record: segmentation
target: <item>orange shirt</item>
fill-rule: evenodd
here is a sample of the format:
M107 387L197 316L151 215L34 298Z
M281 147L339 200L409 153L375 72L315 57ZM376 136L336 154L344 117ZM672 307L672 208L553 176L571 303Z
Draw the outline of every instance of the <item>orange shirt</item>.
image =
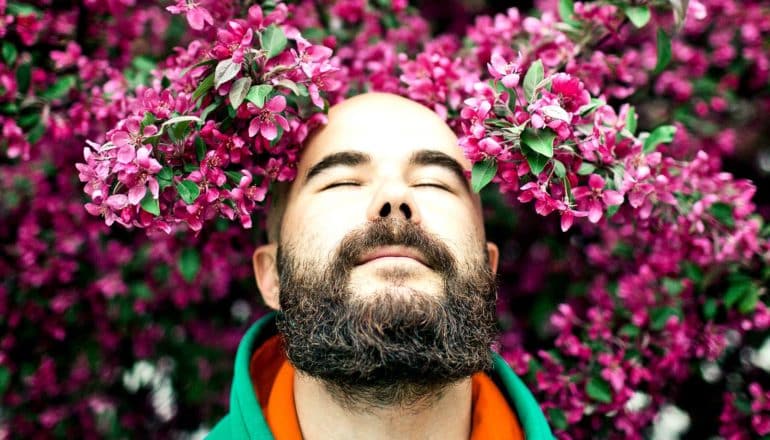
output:
M294 369L286 359L281 344L281 338L277 335L272 337L256 350L252 356L249 369L255 392L266 420L276 440L303 440L294 404L293 389ZM525 440L516 416L495 384L485 373L477 373L472 376L472 423L471 440Z

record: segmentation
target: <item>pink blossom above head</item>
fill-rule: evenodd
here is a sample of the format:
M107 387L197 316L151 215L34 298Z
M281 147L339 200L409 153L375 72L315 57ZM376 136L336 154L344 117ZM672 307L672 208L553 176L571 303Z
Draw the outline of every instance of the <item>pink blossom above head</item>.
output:
M206 24L213 25L214 21L213 17L207 9L200 6L198 1L184 0L177 0L176 5L168 6L166 9L173 14L178 14L185 13L186 18L191 28L198 31L203 30Z
M281 95L277 95L268 100L262 108L257 107L250 103L246 104L249 110L254 116L249 125L248 132L250 137L254 137L259 133L264 138L269 141L274 140L278 134L276 123L284 130L289 130L289 123L281 113L286 107L286 99Z

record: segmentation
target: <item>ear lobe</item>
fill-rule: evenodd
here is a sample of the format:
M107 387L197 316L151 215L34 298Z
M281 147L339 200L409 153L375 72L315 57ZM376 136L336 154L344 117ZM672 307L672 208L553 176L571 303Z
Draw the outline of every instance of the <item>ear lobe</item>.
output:
M491 242L487 242L486 245L487 249L488 261L490 268L493 274L497 273L498 264L499 260L499 250L496 244Z
M264 301L267 306L275 310L280 310L279 293L279 278L277 270L277 245L273 243L264 245L258 247L253 254L252 259L254 273L257 285Z

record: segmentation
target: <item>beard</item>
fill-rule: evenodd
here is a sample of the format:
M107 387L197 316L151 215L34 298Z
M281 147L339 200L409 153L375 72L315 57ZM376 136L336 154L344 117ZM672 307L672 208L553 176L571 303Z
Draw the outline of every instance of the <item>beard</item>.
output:
M490 346L497 334L495 310L496 291L495 278L488 266L485 252L481 250L460 265L445 244L408 221L391 218L377 220L344 236L328 265L301 259L302 251L281 245L278 250L278 268L280 276L280 310L277 316L277 328L282 335L288 359L297 370L321 381L336 401L349 409L364 409L396 407L410 408L435 401L447 386L491 366ZM415 249L421 253L427 266L439 275L443 283L440 296L411 290L407 296L403 293L409 272L398 268L377 272L388 280L390 286L367 297L357 297L349 288L351 273L366 252L388 245L399 245Z

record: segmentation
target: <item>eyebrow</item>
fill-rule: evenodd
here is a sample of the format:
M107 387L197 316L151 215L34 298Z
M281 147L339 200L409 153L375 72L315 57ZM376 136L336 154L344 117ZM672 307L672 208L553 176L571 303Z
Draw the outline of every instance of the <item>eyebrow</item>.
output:
M442 167L452 172L464 185L468 189L470 188L468 182L465 171L461 164L456 160L445 153L434 150L420 150L413 153L409 160L409 166L437 166ZM343 151L328 155L310 168L305 177L305 183L328 169L339 166L345 166L354 167L372 162L371 156L365 153L354 151Z
M465 171L461 164L456 160L445 153L434 150L422 150L414 152L409 162L410 165L433 166L438 166L449 170L463 183L465 188L469 190L468 181Z
M368 163L372 160L370 155L361 152L351 151L342 151L325 156L323 159L310 168L306 175L305 180L305 184L311 179L326 170L338 166L348 166L352 167Z

